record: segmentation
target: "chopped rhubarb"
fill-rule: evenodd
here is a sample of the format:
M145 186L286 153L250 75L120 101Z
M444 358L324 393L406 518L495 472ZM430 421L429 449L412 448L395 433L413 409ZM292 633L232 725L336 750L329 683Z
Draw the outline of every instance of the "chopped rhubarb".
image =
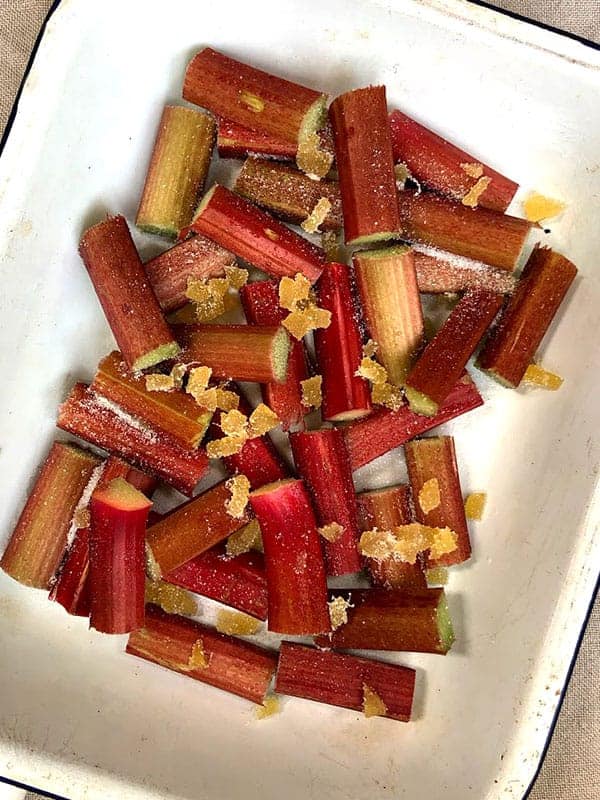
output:
M209 48L205 48L196 55L189 64L184 78L183 97L187 100L210 110L217 116L229 120L296 146L298 164L303 169L322 177L329 171L332 159L330 154L322 150L320 138L317 133L324 123L326 115L326 95L270 74L233 59Z
M512 271L516 268L532 226L531 222L484 208L468 208L463 205L430 193L413 194L410 190L399 191L400 216L407 240L448 251L499 268Z
M126 652L259 704L263 701L277 665L277 654L248 642L228 636L184 617L169 614L150 604L146 609L144 627L129 635Z
M320 230L339 230L342 225L342 213L340 193L337 182L323 180L315 181L303 173L287 165L254 158L248 158L238 175L234 188L236 192L257 205L265 209L284 221L297 224L303 223L310 215L321 200L328 200L329 208L319 226Z
M90 228L84 233L79 246L79 252L89 274L109 324L122 354L129 367L134 370L142 370L176 356L180 349L164 319L134 244L125 217L115 215Z
M288 361L285 383L272 382L261 385L263 400L277 415L284 431L300 423L307 411L303 404L301 382L308 378L307 359L303 341L292 341ZM266 326L280 325L288 314L279 304L278 284L274 281L258 281L244 286L240 291L240 296L247 320L251 325Z
M176 238L181 228L190 223L199 196L203 190L216 138L216 125L211 115L189 107L167 105L163 110L136 219L136 226L146 232Z
M471 378L465 373L457 382L434 417L428 417L415 413L406 404L396 411L382 409L363 419L355 421L344 429L345 442L350 454L352 469L356 470L392 449L401 445L413 438L482 405L483 400Z
M372 588L368 589L335 590L335 594L343 597L349 602L347 623L337 628L327 636L317 637L318 646L344 649L379 650L423 652L446 654L454 641L454 634L443 589L432 589L414 590Z
M335 99L330 106L329 114L334 136L335 149L343 211L345 239L347 244L357 245L398 238L401 230L397 199L392 146L387 116L386 94L384 86L371 86L343 94Z
M457 535L457 548L436 559L429 557L428 566L445 566L460 563L468 559L471 554L471 545L464 507L453 438L448 436L440 436L413 440L404 445L410 483L413 496L420 499L415 504L415 514L418 521L426 525L441 528L447 527ZM435 479L437 483L437 504L424 504L421 500L422 495L428 484Z
M270 383L285 383L291 344L288 334L281 326L235 325L190 325L176 327L177 334L184 347L180 359L182 363L203 365L211 368L213 378Z
M182 307L188 302L186 292L189 280L201 280L224 276L226 267L235 265L235 256L214 242L200 235L196 235L172 247L144 264L144 269L161 308L165 311L172 311Z
M250 501L261 528L265 553L268 594L268 629L273 632L302 635L322 633L330 630L325 566L316 522L308 493L302 481L290 479L266 485L251 494Z
M208 469L208 458L203 451L184 448L171 437L130 415L113 402L94 392L83 383L78 383L73 388L69 396L59 408L58 427L123 458L142 469L158 476L185 494L190 494Z
M439 331L427 346L408 374L405 383L405 390L411 409L417 413L429 416L436 415L464 370L468 360L471 356L503 304L503 295L483 289L470 289L463 296Z
M415 271L412 249L402 246L391 248L358 252L352 256L366 324L370 335L378 344L377 356L387 371L390 382L401 386L423 341L423 317Z
M165 580L198 594L211 598L245 613L263 620L267 619L267 586L263 555L255 552L248 552L232 557L227 556L224 544L219 544L166 574Z
M47 589L69 544L69 535L74 533L73 518L88 484L98 478L101 461L96 456L73 445L60 442L54 442L39 473L14 529L0 562L0 567L17 582L36 588Z
M512 294L517 284L517 279L510 273L503 269L497 269L483 263L434 248L418 244L413 247L415 269L419 291L425 293L461 293L471 288L482 288L504 294Z
M248 157L260 156L265 159L270 159L288 161L294 161L297 150L297 145L274 136L247 127L227 119L220 119L218 124L217 139L217 148L220 159L244 159Z
M407 485L399 485L363 492L357 495L360 531L376 530L388 531L401 525L409 524L413 519L410 490ZM389 589L423 589L427 586L424 574L424 559L419 557L413 565L390 555L384 558L366 558L366 566L373 584Z
M506 386L517 387L522 379L577 273L575 265L563 256L548 248L538 246L533 251L524 269L517 287L500 317L498 325L492 332L479 355L477 365Z
M191 226L192 230L208 237L241 258L274 277L291 276L300 273L314 283L321 274L325 260L323 251L264 211L253 205L247 200L220 185L215 185L205 196L199 206Z
M478 205L504 213L518 189L517 184L486 165L479 163L470 155L401 112L397 110L390 113L389 120L394 157L395 161L405 164L411 176L427 186L458 201L463 201L484 178L483 188L478 198Z
M249 522L250 516L245 512L238 518L231 516L227 511L227 505L231 495L224 481L174 509L148 528L146 540L149 573L152 579L158 579L209 549Z
M367 717L372 715L374 697L378 697L377 714L392 719L406 722L410 721L416 674L413 669L397 665L319 649L289 642L282 642L274 690L282 694L294 696L364 712Z
M292 433L289 438L298 475L303 478L310 493L317 516L317 520L321 528L335 523L343 529L333 540L325 536L324 546L327 574L335 576L358 572L362 565L357 546L359 535L356 499L352 478L351 466L342 431L334 428Z
M147 517L152 504L145 496L122 478L114 478L108 485L95 491L90 502L91 520L89 535L89 559L90 627L102 632L113 634L126 633L142 627L144 620L145 577L144 564L144 541Z
M370 413L371 405L368 387L364 380L356 375L361 359L361 337L359 325L359 312L353 298L350 269L343 263L328 263L325 268L318 285L318 301L320 306L331 313L331 322L327 328L315 331L314 339L317 360L322 379L322 408L323 418L330 421L342 421L360 418Z

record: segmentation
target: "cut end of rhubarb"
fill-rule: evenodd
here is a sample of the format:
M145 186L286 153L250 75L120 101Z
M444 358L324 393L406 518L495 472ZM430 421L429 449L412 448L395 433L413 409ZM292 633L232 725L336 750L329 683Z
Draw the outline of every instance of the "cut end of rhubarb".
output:
M268 494L274 491L282 488L289 484L298 483L298 479L294 478L285 479L269 483L253 491L250 496L255 498L264 494Z
M200 201L193 216L192 221L192 225L202 214L207 205L208 205L219 185L218 183L215 183L203 196Z
M442 591L436 613L440 644L440 652L447 653L455 640L454 631L445 595Z
M165 361L177 357L181 350L180 346L176 341L172 341L153 350L136 359L132 366L133 371L136 372L152 367Z
M518 388L518 384L512 383L499 373L497 370L484 368L479 364L478 360L475 360L475 365L479 370L497 382L505 388L514 389Z
M409 386L405 386L405 393L411 410L416 413L425 416L434 416L438 411L439 406L430 398Z
M292 345L289 335L283 327L280 327L273 341L272 360L273 370L274 376L277 383L284 383L287 375L288 361Z
M354 239L346 241L347 246L359 246L377 243L400 238L400 231L379 231L379 232L368 235L358 237ZM364 253L361 253L361 257L363 257Z
M327 417L327 420L331 422L350 422L368 416L372 413L370 408L364 408L360 409L354 409L346 411Z
M179 234L179 230L173 225L167 225L161 226L153 224L147 224L136 220L136 227L142 232L167 238L171 240L175 240Z
M125 511L134 511L152 507L152 502L141 492L135 488L123 478L119 477L112 480L107 486L97 490L92 499L103 502L117 509Z
M362 259L387 259L396 256L401 256L411 251L411 247L406 245L396 245L384 248L361 251L352 254L353 256ZM381 234L377 234L373 236L378 236ZM393 239L393 235L389 237ZM371 240L376 241L376 238Z
M327 117L327 95L321 95L309 108L302 121L298 136L298 147L296 159L298 167L305 173L318 179L326 176L330 169L333 161L333 153L322 148L321 138L318 133L319 129L323 127Z

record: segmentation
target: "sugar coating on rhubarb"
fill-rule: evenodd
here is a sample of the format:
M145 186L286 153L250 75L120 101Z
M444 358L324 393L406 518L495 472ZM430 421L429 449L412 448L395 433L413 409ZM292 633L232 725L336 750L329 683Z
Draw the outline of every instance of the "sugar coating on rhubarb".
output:
M260 527L258 521L254 519L244 526L230 535L227 540L226 545L226 554L230 557L234 557L248 552L254 550L261 552L263 551L262 539Z
M251 636L257 633L261 627L261 621L244 613L224 609L220 609L217 615L216 626L217 631L229 635Z
M563 385L563 379L558 375L551 372L536 364L530 364L527 368L521 382L523 384L552 391L558 390Z
M477 492L469 494L465 500L464 505L465 512L467 519L478 521L482 519L487 499L487 493Z
M320 408L322 404L322 375L316 375L300 382L301 390L301 401L303 406L316 409Z
M179 587L162 581L146 581L145 602L159 606L166 612L186 616L194 616L198 611L198 607L197 602L190 593Z
M181 349L176 340L162 345L137 358L132 365L132 371L137 372L147 369L163 362L174 358L179 354Z
M242 519L249 500L250 482L245 475L240 474L228 479L225 484L231 495L230 499L226 502L226 510L229 515L237 519Z
M426 514L435 509L438 508L441 502L440 487L437 478L433 477L425 482L418 493L418 499L419 505L423 513Z
M336 522L332 522L328 524L318 528L318 532L327 542L336 542L340 538L344 531L343 526Z
M386 717L388 709L381 697L371 688L367 684L363 684L363 713L365 717L381 716Z

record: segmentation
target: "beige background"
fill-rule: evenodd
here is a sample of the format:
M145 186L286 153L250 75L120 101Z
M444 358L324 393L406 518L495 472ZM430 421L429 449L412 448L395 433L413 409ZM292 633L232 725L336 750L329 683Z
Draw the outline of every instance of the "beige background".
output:
M593 611L548 753L539 777L530 796L530 800L600 800L600 750L598 739L600 716L597 691L600 684L600 600ZM4 128L34 42L46 13L51 5L51 0L0 0L0 134ZM494 5L572 32L600 43L600 0L495 0ZM38 797L29 793L28 798Z

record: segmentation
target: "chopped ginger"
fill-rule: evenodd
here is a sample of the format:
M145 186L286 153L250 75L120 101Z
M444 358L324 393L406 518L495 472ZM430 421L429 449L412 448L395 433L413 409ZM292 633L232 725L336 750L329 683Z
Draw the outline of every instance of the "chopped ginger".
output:
M232 635L254 635L261 628L261 622L255 618L240 612L222 609L218 613L216 623L216 629L221 633Z
M531 222L537 222L557 216L566 208L566 204L558 200L546 197L536 192L531 192L523 202L523 209L527 220Z
M347 614L348 608L353 607L350 601L341 596L337 596L328 602L329 615L331 623L332 629L335 630L348 622L348 616Z
M186 295L195 305L196 317L199 322L207 322L215 319L226 312L225 300L229 287L229 280L226 278L212 278L208 280L204 279L201 280L190 278L187 285Z
M215 387L204 390L202 390L193 395L196 402L208 411L212 412L216 411L217 405L217 391Z
M197 602L187 591L177 586L161 581L146 581L145 596L146 603L152 603L161 607L165 612L188 616L192 616L196 614L198 610Z
M244 512L248 503L250 487L250 482L245 475L240 474L227 480L226 487L231 492L231 497L226 503L226 510L229 515L237 519L241 519L244 515Z
M264 698L262 705L257 708L256 713L256 719L262 719L267 718L276 714L279 712L279 698L274 695L270 695Z
M206 669L209 665L209 660L206 655L203 646L203 640L197 639L193 646L189 657L187 667L189 670L198 669Z
M225 275L231 288L238 290L246 284L248 280L248 270L232 265L224 267Z
M328 327L331 321L331 313L327 310L319 308L311 304L305 308L292 311L281 323L295 339L300 340L311 331L317 329L323 329Z
M226 412L221 415L220 426L226 436L237 436L245 434L248 426L248 419L245 414L236 409L232 409L231 411Z
M476 162L474 163L461 163L461 167L468 176L476 179L481 177L483 174L483 168L482 164Z
M253 520L228 537L226 545L226 554L232 557L237 556L252 550L263 552L261 530L257 520Z
M297 273L294 278L284 277L280 280L279 287L279 301L280 307L293 312L297 307L298 301L310 300L311 283L302 273Z
M291 335L300 341L309 331L319 328L327 328L331 321L331 313L325 309L321 309L316 306L310 282L300 272L293 278L285 277L281 279L279 286L279 305L291 313L281 322Z
M248 435L252 438L261 436L279 425L279 419L275 413L264 403L260 403L250 415L248 429Z
M198 403L197 395L200 395L206 390L213 370L209 367L201 366L192 369L190 372L186 389L186 392L192 395Z
M362 351L364 359L369 359L375 356L380 346L373 339L369 339L363 347Z
M89 527L91 523L91 514L88 508L84 507L76 509L73 515L72 523L75 529L84 529Z
M216 398L217 408L227 412L238 408L240 398L235 392L218 387L216 389Z
M467 518L473 520L481 520L483 516L487 497L486 493L472 493L467 496L464 503L465 513Z
M332 522L317 529L319 534L326 540L330 542L334 542L338 540L342 534L344 530L343 526L336 522Z
M302 394L302 404L307 407L312 407L316 409L320 408L322 403L322 375L316 375L300 382Z
M542 367L536 364L530 364L527 369L523 378L523 382L527 384L552 391L557 391L561 386L564 380L559 376L546 370Z
M492 179L486 176L482 176L477 181L462 198L462 204L468 207L474 208L477 207L480 197L487 189Z
M387 707L380 696L375 691L365 684L363 684L363 712L366 717L381 716L385 717L387 714Z
M369 381L373 384L385 384L388 379L387 372L384 367L375 361L370 357L363 357L356 373L356 375Z
M423 513L426 514L439 507L441 500L439 483L435 476L424 483L418 495L418 501Z
M413 564L416 563L418 554L426 550L430 551L431 558L435 559L457 548L457 535L448 528L438 528L426 526L419 523L411 523L406 525L401 525L387 531L376 529L364 532L361 536L359 544L359 551L365 556L379 561L391 557L397 560Z
M321 234L321 246L325 253L326 260L329 262L339 262L341 258L341 253L340 249L341 245L341 238L338 231L327 231Z
M399 409L404 404L400 388L386 381L382 383L374 383L371 388L371 399L374 404L381 405L395 411Z
M158 373L150 374L145 375L145 382L146 390L150 392L159 391L169 391L175 388L175 382L172 375L166 375Z
M448 570L444 567L436 567L431 569L426 570L425 574L428 586L442 586L447 584L448 580Z
M399 185L399 188L403 188L407 180L412 177L411 173L406 164L402 163L395 164L394 171L396 184Z
M302 229L308 233L314 234L319 232L319 227L324 221L331 210L332 205L329 199L325 197L321 197L317 202L309 215L301 224Z
M187 365L183 364L177 364L172 367L170 375L173 381L173 386L177 389L181 389L183 384L183 380L186 374L187 370Z
M318 133L312 133L300 138L296 158L296 162L299 168L310 177L316 180L325 176L329 171L333 162L333 153L321 147L321 140Z
M457 549L457 534L448 527L442 528L435 528L429 548L430 558L435 560L448 553Z
M209 458L222 458L234 455L240 452L247 441L248 437L245 435L230 435L208 442L206 446L206 451Z

